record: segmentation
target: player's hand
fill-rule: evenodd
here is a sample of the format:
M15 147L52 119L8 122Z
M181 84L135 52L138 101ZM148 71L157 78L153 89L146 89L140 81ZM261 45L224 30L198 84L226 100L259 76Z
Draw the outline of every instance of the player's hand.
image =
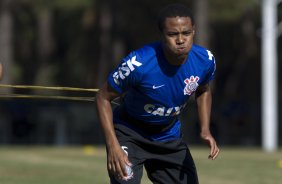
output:
M210 132L203 132L201 133L201 137L210 147L210 153L208 157L208 158L213 160L217 158L218 155L220 150L219 149L215 140L211 134Z
M116 178L120 180L125 180L126 177L127 179L127 174L125 166L126 164L130 166L131 164L129 161L127 156L120 146L119 145L117 146L113 146L110 148L108 148L108 171Z

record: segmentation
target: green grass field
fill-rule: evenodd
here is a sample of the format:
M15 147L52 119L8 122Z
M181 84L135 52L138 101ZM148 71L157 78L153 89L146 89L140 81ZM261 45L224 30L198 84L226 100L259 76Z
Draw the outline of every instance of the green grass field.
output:
M24 147L14 146L16 147L2 147L0 149L0 183L3 184L91 184L108 184L109 182L106 171L106 159L104 147L37 147L39 146L32 147L28 146ZM199 147L191 147L191 151L196 163L201 184L277 184L282 183L282 150L275 153L263 153L260 149L252 148L221 148L221 152L220 156L217 160L213 161L207 159L208 153L208 149ZM150 184L145 173L141 184Z

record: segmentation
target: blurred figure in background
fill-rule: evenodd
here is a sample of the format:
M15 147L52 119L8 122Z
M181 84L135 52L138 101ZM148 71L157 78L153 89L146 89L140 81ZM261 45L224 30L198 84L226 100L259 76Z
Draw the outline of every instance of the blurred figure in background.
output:
M210 117L212 97L210 86L210 81L214 79L215 69L215 59L210 51L202 47L193 44L195 29L193 16L187 8L180 4L173 4L161 10L158 20L158 24L161 35L161 41L152 43L132 52L122 60L118 67L108 76L108 80L99 91L96 96L96 104L103 131L105 136L107 152L107 166L111 183L140 183L144 166L150 180L154 183L181 183L198 184L198 178L196 168L188 147L182 138L181 127L179 116L187 104L190 96L195 93L198 109L201 131L201 137L210 147L209 158L213 160L218 156L219 149L210 131ZM111 100L122 96L122 103L112 113Z
M2 79L3 75L3 66L1 62L0 63L0 81Z

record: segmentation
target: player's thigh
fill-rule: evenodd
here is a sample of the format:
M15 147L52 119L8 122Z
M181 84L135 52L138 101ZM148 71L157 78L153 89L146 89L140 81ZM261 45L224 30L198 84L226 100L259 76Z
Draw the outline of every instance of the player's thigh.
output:
M172 154L162 155L158 156L158 158L153 159L145 161L145 167L149 178L153 183L160 184L172 183L185 184L198 184L198 178L196 168L192 157L188 149L186 150L182 150Z
M144 162L141 157L140 159L135 153L139 148L131 142L120 142L120 144L122 148L126 153L128 156L128 158L132 165L131 168L133 173L133 177L125 181L126 180L121 180L117 179L112 175L110 175L111 184L137 184L141 183L141 179L143 175L143 162Z
M135 165L132 167L133 173L133 177L127 180L123 180L117 179L112 175L110 175L110 178L111 184L139 184L141 183L141 179L143 174L143 165L141 164L137 164L139 165Z
M115 179L115 177L110 175L111 181L112 184L124 184L122 183L131 184L137 184L141 182L141 180L143 173L143 165L145 158L144 154L144 150L137 144L133 141L132 137L128 136L126 135L128 134L124 134L121 132L115 132L117 133L117 137L121 147L128 157L128 159L132 165L131 168L133 172L133 178L130 179L126 181L120 180Z

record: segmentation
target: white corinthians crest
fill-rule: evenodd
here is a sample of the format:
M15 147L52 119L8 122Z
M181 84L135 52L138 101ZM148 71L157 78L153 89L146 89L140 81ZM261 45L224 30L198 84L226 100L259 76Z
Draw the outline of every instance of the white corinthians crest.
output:
M197 82L198 82L200 78L198 76L194 77L195 76L190 76L190 78L185 79L184 82L186 85L184 89L184 95L191 95L195 90L196 92L196 90L199 85Z

